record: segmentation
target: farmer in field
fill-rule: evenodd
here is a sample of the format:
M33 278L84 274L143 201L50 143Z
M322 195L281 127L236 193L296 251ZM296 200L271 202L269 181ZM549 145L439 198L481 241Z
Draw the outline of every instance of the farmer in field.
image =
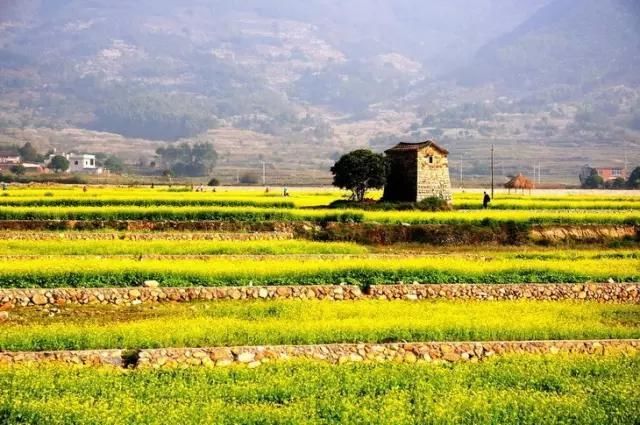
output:
M483 209L487 209L489 204L491 200L490 196L488 195L486 191L484 192L483 201Z

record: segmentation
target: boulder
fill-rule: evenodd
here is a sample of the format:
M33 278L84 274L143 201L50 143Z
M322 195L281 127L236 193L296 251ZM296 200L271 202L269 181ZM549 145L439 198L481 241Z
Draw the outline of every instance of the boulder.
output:
M36 294L32 296L31 301L36 305L46 305L48 302L47 297L41 294Z
M158 288L160 285L158 281L154 280L147 280L143 282L143 287L150 288Z

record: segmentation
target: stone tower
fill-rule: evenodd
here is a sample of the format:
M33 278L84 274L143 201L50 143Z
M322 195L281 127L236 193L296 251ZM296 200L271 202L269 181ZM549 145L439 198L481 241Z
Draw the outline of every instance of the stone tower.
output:
M448 151L432 141L427 141L419 143L400 143L385 152L390 162L390 171L384 191L384 200L398 202L418 202L429 197L440 197L448 202L452 200L448 163Z

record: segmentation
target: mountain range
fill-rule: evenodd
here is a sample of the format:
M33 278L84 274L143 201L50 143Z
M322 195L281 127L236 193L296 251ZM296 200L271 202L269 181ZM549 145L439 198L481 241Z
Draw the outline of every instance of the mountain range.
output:
M38 147L114 152L131 162L149 162L156 148L177 142L212 141L219 154L219 173L224 177L268 164L273 175L323 174L340 154L362 146L382 150L397 141L436 138L450 149L452 162L468 177L487 175L487 146L495 144L501 171L506 175L523 170L540 161L545 180L572 181L583 163L640 162L640 10L640 3L631 0L458 0L425 2L418 0L248 0L240 2L229 0L5 0L0 7L0 143L34 142Z

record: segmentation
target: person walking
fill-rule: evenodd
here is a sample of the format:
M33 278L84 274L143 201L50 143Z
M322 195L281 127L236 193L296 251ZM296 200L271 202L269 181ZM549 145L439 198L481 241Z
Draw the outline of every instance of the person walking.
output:
M487 209L490 202L491 202L491 198L490 197L485 190L483 198L483 209Z

